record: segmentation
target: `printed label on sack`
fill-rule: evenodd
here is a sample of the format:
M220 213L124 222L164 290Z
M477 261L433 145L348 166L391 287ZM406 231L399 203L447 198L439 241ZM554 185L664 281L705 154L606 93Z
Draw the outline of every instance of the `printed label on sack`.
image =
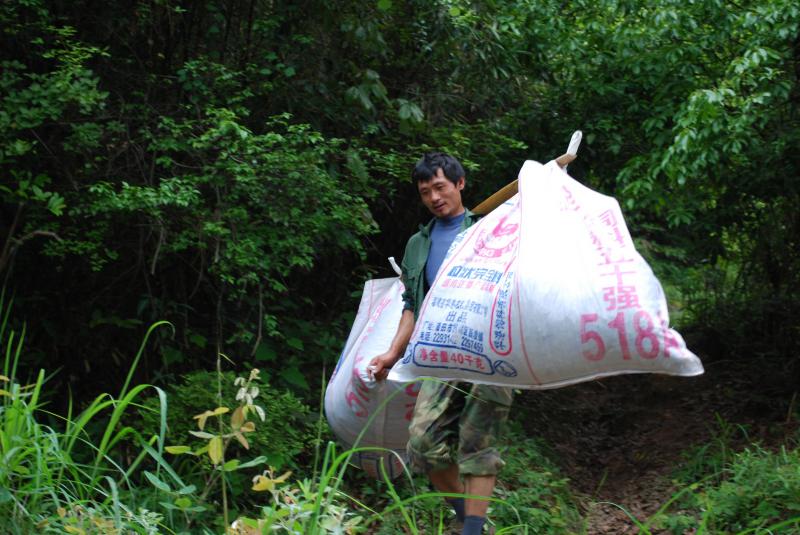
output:
M670 358L670 348L680 349L680 345L659 311L656 319L640 305L638 283L642 280L639 269L643 264L638 257L619 213L612 209L608 209L593 217L583 216L589 230L590 240L601 280L602 301L605 305L605 309L582 313L580 317L580 337L583 355L588 361L597 362L605 358L608 346L617 344L624 360L631 360L634 356L647 360L656 359L659 355ZM566 209L582 213L581 207L568 187L562 186Z
M512 348L511 329L511 291L515 273L510 269L519 239L519 210L511 210L492 226L482 221L468 239L463 238L468 233L462 233L453 245L434 285L436 292L425 304L426 312L418 323L415 341L408 349L404 359L405 363L412 362L421 367L455 369L482 375L500 374L509 377L517 376L517 370L502 358L510 353ZM454 254L459 248L463 254Z

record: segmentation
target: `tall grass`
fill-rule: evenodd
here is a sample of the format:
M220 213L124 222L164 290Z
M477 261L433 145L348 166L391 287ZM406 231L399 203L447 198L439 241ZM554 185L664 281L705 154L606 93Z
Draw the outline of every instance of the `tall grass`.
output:
M317 460L313 479L292 483L284 479L274 479L275 485L270 489L271 499L259 518L240 517L235 524L237 533L248 534L276 532L315 535L330 533L361 533L368 526L379 525L395 513L400 515L401 521L397 529L416 535L436 535L444 532L444 524L440 515L438 522L420 520L416 515L417 505L427 509L433 503L437 509L444 497L487 498L464 494L437 492L418 492L414 487L414 479L405 464L403 475L411 491L411 495L404 489L399 489L381 464L382 481L391 504L376 511L343 490L347 470L354 468L350 462L354 455L364 452L373 452L397 455L393 450L359 445L373 420L387 405L399 390L382 402L370 417L350 448L341 452L333 442L328 442L321 458L321 469L316 473ZM497 531L498 534L509 533L528 534L528 527L521 519L514 505L500 498L488 498L493 504L502 504L515 515L516 522ZM433 378L420 378L426 380L440 381Z
M24 350L25 326L17 332L11 328L12 300L0 292L0 346L4 349L0 382L0 532L12 534L45 533L174 533L190 528L194 520L188 514L202 510L203 494L187 484L165 459L167 396L161 388L148 384L132 385L133 376L153 331L170 324L161 321L148 328L118 395L100 394L78 410L70 400L65 416L48 412L43 396L47 379L44 370L39 370L29 384L19 379L20 360ZM253 533L276 531L303 534L361 532L394 511L400 512L410 533L421 534L413 504L452 495L427 491L404 498L385 472L383 477L393 504L378 512L341 490L352 455L377 448L359 447L364 428L354 447L341 453L333 442L328 443L319 461L321 468L310 480L290 482L287 475L276 477L269 468L259 481L267 481L270 497L257 519L240 518L234 530L228 529L226 500L218 519L211 510L210 525L193 527L192 533L213 533L225 530ZM157 436L143 436L136 428L125 424L126 416L146 392L154 390L158 398L159 430ZM249 463L238 464L241 469L263 462L261 457ZM413 487L412 475L406 470L406 477ZM46 426L45 418L56 423ZM223 491L228 489L222 476Z
M717 416L717 432L711 441L691 449L686 455L686 462L674 475L678 489L649 519L638 519L620 505L612 504L626 513L642 535L661 533L707 535L725 534L738 535L795 535L800 532L800 450L784 446L775 452L753 443L737 452L733 444L742 437L747 438L747 430L742 426L733 425Z
M147 331L119 396L100 395L74 417L71 400L66 417L47 412L41 397L46 373L40 369L31 384L24 385L16 378L25 338L25 326L18 333L11 329L9 320L13 302L3 292L0 296L0 345L4 350L0 414L0 523L5 533L27 533L49 531L79 533L92 526L96 530L108 526L125 527L139 533L155 533L162 517L121 499L133 497L131 475L146 457L160 470L169 469L161 456L166 428L164 417L167 401L162 389L149 385L140 385L129 389L131 379L151 333L166 322L156 323ZM153 387L159 396L162 415L160 435L148 438L142 437L133 427L122 425L122 417L144 390ZM140 451L133 459L120 459L113 454L123 442L134 443ZM40 422L38 417L47 415L61 423L53 427ZM99 435L90 429L100 429Z

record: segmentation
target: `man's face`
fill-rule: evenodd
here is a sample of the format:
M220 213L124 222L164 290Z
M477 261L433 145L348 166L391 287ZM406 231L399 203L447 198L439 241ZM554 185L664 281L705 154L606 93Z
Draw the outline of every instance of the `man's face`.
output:
M431 180L418 182L418 189L422 202L430 211L435 216L439 218L456 216L461 214L464 210L461 197L461 190L464 188L465 180L462 176L455 185L444 175L442 168L438 168L436 173Z

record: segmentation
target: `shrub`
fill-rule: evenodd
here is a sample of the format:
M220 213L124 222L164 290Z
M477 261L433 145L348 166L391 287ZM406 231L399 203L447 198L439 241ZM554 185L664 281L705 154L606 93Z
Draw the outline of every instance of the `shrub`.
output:
M681 481L695 492L685 494L683 499L676 500L673 511L658 518L655 524L677 534L691 528L710 533L748 533L795 534L800 528L800 452L783 448L777 452L773 452L754 445L734 455L721 473L710 474L700 483Z
M316 421L312 419L310 409L291 393L264 386L262 396L258 398L266 414L265 422L257 426L255 431L248 435L250 454L266 456L269 465L277 469L288 467L294 470L301 470L309 465L305 462L312 454L317 435ZM180 383L168 388L169 405L167 419L168 443L186 443L190 438L189 431L196 430L196 421L191 417L210 408L221 406L233 407L239 403L235 400L236 390L233 386L235 376L234 372L223 372L219 378L216 372L196 371L183 375ZM146 433L154 433L158 428L158 413L152 410L157 406L157 399L151 398L145 404L145 408L141 412ZM234 455L245 450L238 448L230 452ZM220 383L222 398L218 395Z
M147 534L158 533L163 516L147 509L147 499L153 497L152 493L137 493L128 487L132 482L130 477L147 453L166 469L160 456L152 446L163 443L163 436L157 433L149 443L143 440L134 429L124 424L122 419L148 385L138 385L128 389L130 379L142 352L138 353L125 384L117 397L102 393L78 414L58 417L59 429L42 424L39 420L44 415L42 399L46 371L40 370L33 384L23 385L17 382L16 373L25 337L25 328L18 336L12 330L4 337L11 305L4 305L4 294L0 292L0 347L5 345L6 349L0 372L0 510L0 532L9 534L48 533L122 532ZM126 444L142 450L137 457L120 455ZM165 409L166 399L160 394L153 403L157 415ZM145 343L156 326L150 328L145 336Z
M496 496L502 499L502 503L494 504L492 518L500 526L510 526L521 522L527 529L528 533L564 534L580 532L581 518L577 508L577 504L570 493L568 479L561 475L558 468L552 460L546 446L540 439L526 436L517 422L512 422L502 442L507 445L503 453L506 465L499 475Z

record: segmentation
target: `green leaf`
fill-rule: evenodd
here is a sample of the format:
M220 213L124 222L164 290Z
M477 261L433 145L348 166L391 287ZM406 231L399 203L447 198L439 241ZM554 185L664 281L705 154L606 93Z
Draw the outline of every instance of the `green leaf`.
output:
M377 5L378 9L382 11L387 11L391 9L392 5L392 0L378 0Z
M206 510L206 507L198 505L196 506L185 508L184 511L189 512L202 512Z
M268 459L266 456L259 456L247 462L241 463L238 467L239 469L248 468L267 463Z
M356 150L351 149L347 151L347 166L351 173L359 179L365 181L369 179L369 175L367 167Z
M237 470L238 467L239 469L240 461L237 459L233 459L224 463L222 467L222 471L229 472Z
M191 333L188 338L191 343L200 348L205 348L207 343L206 337L196 333Z
M407 120L410 118L411 114L410 110L407 103L403 103L400 107L398 111L398 114L401 120Z
M189 498L185 497L180 497L175 500L175 505L181 509L185 509L191 506L192 502Z
M263 342L258 345L255 356L255 360L261 362L265 361L270 362L274 361L277 357L277 353L273 346Z
M197 431L189 431L189 433L199 438L204 439L209 439L214 438L215 435L212 434L207 432Z
M360 102L365 110L373 110L374 106L371 99L369 95L369 88L362 85L358 87L357 94Z
M280 372L280 377L285 381L290 384L298 387L304 390L308 390L309 386L305 378L297 367L291 367L285 369Z
M223 452L223 442L222 437L216 436L211 439L209 443L209 447L208 451L209 457L213 464L216 465L222 460Z
M168 452L172 454L177 455L183 454L191 452L191 447L182 445L178 446L169 446L164 449Z
M195 492L196 490L196 486L194 485L189 485L177 490L178 495L179 494L190 494Z
M144 471L143 473L153 486L162 491L166 492L170 492L170 488L168 484L161 480L156 476L148 471Z
M176 348L170 346L166 346L162 348L162 353L164 360L165 365L168 365L176 363L180 363L185 360L185 356L183 352Z
M304 345L302 341L299 338L293 337L288 339L287 340L286 342L288 346L301 351L304 349Z
M55 192L51 193L47 203L48 210L55 216L61 216L66 205L64 198L59 194Z

